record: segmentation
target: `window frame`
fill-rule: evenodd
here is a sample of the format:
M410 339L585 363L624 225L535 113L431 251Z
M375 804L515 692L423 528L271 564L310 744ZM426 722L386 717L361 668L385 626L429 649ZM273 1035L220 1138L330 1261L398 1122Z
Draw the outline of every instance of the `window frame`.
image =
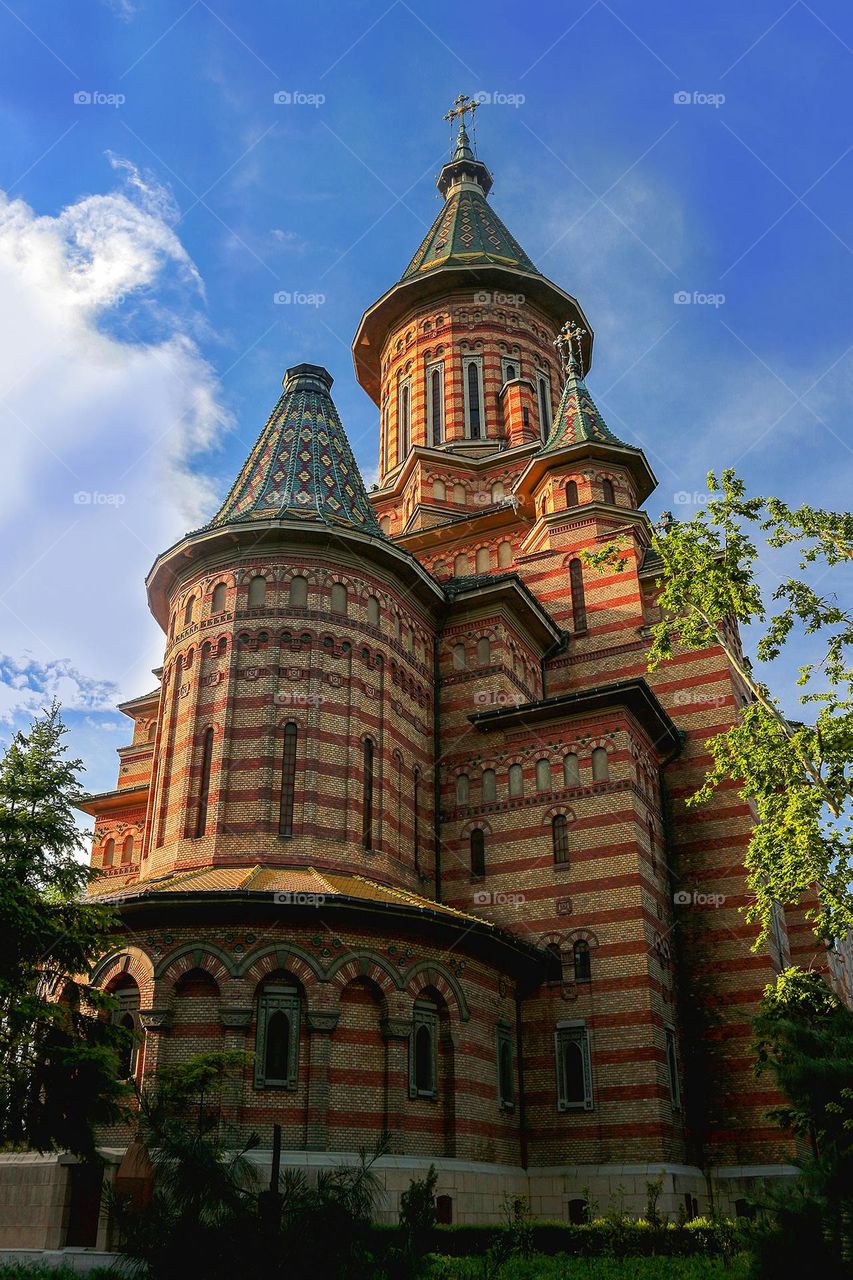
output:
M501 356L501 383L502 387L511 381L518 380L521 376L521 365L520 361L517 357L505 356ZM510 377L508 373L508 365L516 370Z
M465 438L471 440L483 440L488 438L485 408L485 402L483 380L483 361L481 356L473 355L463 355L462 361L463 402ZM468 370L473 365L476 370L478 401L477 411L478 417L477 432L473 435L472 428L472 419L470 397L470 376Z
M553 400L550 374L545 369L537 368L536 373L537 395L541 437L543 442L547 440L553 426Z
M582 1111L590 1111L594 1108L589 1029L584 1021L558 1022L554 1035L557 1090L557 1112ZM584 1095L583 1099L568 1099L562 1048L565 1043L574 1043L580 1046Z
M678 1046L676 1029L670 1024L664 1024L665 1040L665 1055L671 1103L674 1110L681 1110L682 1105L680 1081L678 1069Z
M496 1053L497 1087L499 1111L514 1112L516 1104L516 1090L514 1057L513 1050L513 1035L511 1027L505 1023L499 1023L496 1029L495 1041ZM507 1082L504 1076L503 1065L503 1055L505 1050L509 1053L509 1089L504 1088Z
M294 820L295 806L295 787L297 767L298 739L298 724L294 721L290 721L285 724L282 736L281 761L281 776L279 792L279 808L278 835L283 839L293 838L295 830Z
M568 817L564 814L558 813L553 816L551 821L553 862L555 866L568 866L570 861L570 851L568 829Z
M427 363L425 370L425 383L427 418L427 442L430 447L439 447L445 440L445 404L444 387L445 377L443 360ZM436 373L439 379L438 399L439 403L438 422L438 431L436 427L435 400L433 383Z
M272 984L262 989L257 998L256 1052L255 1059L254 1086L256 1090L269 1088L295 1090L298 1085L300 1022L300 999L298 990L294 985ZM279 1010L285 1011L289 1019L289 1038L288 1069L286 1078L267 1078L266 1070L267 1031L272 1015Z
M412 391L411 384L411 378L407 376L399 380L397 388L397 466L401 465L405 460L411 448Z
M438 1095L438 1043L439 1015L437 1007L430 1001L416 1000L413 1007L412 1024L409 1043L409 1097L415 1099L437 1100ZM430 1036L431 1087L427 1089L419 1088L417 1076L417 1046L418 1033L421 1028L426 1028Z

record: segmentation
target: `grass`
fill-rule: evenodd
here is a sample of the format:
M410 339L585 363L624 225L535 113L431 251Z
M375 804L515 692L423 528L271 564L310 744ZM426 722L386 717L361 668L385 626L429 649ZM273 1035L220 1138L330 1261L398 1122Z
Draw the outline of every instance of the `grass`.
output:
M512 1258L495 1273L485 1271L483 1258L455 1258L432 1256L428 1280L482 1280L486 1277L497 1280L748 1280L749 1270L748 1258L743 1254L727 1263L720 1259L657 1257L625 1258L569 1258L564 1255L549 1256L538 1254L528 1259Z

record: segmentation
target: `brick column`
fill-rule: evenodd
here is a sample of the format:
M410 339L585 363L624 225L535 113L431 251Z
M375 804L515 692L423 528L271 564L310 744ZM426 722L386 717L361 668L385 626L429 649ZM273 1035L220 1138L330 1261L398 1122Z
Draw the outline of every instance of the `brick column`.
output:
M339 1013L323 1010L307 1012L306 1023L309 1034L309 1069L306 1126L306 1150L325 1151L328 1146L328 1126L327 1119L329 1096L329 1066L331 1051L331 1038L339 1019Z
M386 1043L386 1080L385 1125L390 1134L391 1152L395 1154L405 1154L407 1147L405 1124L405 1109L408 1095L409 1047L412 1026L411 1019L399 1017L387 1017L382 1020L381 1029Z
M161 1054L161 1035L168 1032L171 1022L171 1009L162 1006L139 1010L139 1022L145 1034L141 1048L143 1056L142 1071L142 1081L152 1081L156 1075Z
M253 1018L253 1005L236 1005L220 1007L220 1022L224 1030L223 1047L225 1051L238 1051L245 1052L247 1048L247 1034L250 1030ZM228 1134L236 1135L239 1131L243 1100L243 1071L234 1078L228 1080L223 1089L221 1111L221 1122Z

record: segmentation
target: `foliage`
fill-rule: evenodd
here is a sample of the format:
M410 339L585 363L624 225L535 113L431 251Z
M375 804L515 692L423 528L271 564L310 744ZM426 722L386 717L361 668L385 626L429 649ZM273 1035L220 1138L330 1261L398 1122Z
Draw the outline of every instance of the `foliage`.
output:
M115 1119L126 1089L119 1081L118 1050L129 1033L104 1015L113 1002L86 986L86 973L108 947L114 916L106 906L85 901L84 894L91 872L80 860L82 847L73 807L81 792L77 776L82 762L66 758L65 729L56 703L24 732L17 732L0 762L0 1097L0 1146L68 1150L85 1157L94 1157L94 1128Z
M853 635L853 613L817 587L829 572L853 558L853 516L803 506L793 509L775 497L748 497L742 480L730 469L718 477L710 473L708 506L684 522L667 515L651 532L651 552L660 559L660 619L651 627L650 670L655 670L679 651L721 646L748 699L734 723L706 744L713 760L704 785L687 803L700 805L719 787L733 781L752 806L756 820L746 859L753 899L746 917L760 926L759 944L769 934L774 900L795 905L820 887L820 902L808 901L806 913L819 937L842 936L853 923L853 823L853 672L849 656ZM759 663L773 662L794 638L812 647L811 660L800 667L801 704L808 710L809 724L788 719L741 649L731 623L761 627L755 651ZM799 574L782 580L767 604L758 580L767 549L792 548L799 556ZM585 558L600 569L625 567L625 547L612 543Z
M438 1175L435 1166L431 1164L424 1179L412 1179L408 1189L401 1194L400 1201L399 1223L403 1241L397 1268L401 1274L417 1274L422 1268L422 1261L427 1251L430 1234L436 1223L436 1212L435 1197Z
M559 1221L532 1220L529 1225L531 1250L539 1254L567 1256L577 1258L694 1256L729 1257L735 1252L734 1244L743 1244L742 1227L726 1219L699 1218L686 1223L665 1223L658 1226L626 1217L597 1220L590 1223L577 1225ZM506 1226L497 1227L487 1224L455 1224L451 1226L438 1226L432 1231L431 1252L445 1256L465 1256L484 1257L495 1244L497 1236L510 1239ZM513 1249L504 1249L506 1257L513 1255Z
M678 1258L665 1257L620 1259L612 1258L568 1258L563 1255L550 1256L535 1254L530 1259L516 1258L508 1260L501 1272L501 1280L747 1280L748 1266L746 1258L742 1256L729 1263L717 1258L692 1257ZM432 1257L428 1280L482 1280L481 1259L467 1257L455 1258L440 1256ZM785 1276L786 1272L779 1272L777 1278Z
M822 1264L829 1274L853 1274L853 1013L844 1006L818 974L789 968L766 990L755 1026L758 1073L770 1072L787 1101L772 1114L785 1129L808 1141L813 1156L802 1162L802 1175L798 1187L767 1195L754 1237L760 1275L777 1275L779 1263L797 1254L812 1267Z

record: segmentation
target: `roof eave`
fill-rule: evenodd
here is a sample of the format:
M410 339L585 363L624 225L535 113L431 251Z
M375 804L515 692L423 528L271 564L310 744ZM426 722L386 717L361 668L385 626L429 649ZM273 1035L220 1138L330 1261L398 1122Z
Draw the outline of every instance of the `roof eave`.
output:
M621 455L621 464L627 466L638 485L637 497L638 505L645 501L657 486L658 481L642 450L634 446L600 441L581 441L549 452L539 451L529 462L515 483L514 492L518 494L529 492L548 471L557 466L564 465L584 456L594 457L603 460L615 460L614 455Z

